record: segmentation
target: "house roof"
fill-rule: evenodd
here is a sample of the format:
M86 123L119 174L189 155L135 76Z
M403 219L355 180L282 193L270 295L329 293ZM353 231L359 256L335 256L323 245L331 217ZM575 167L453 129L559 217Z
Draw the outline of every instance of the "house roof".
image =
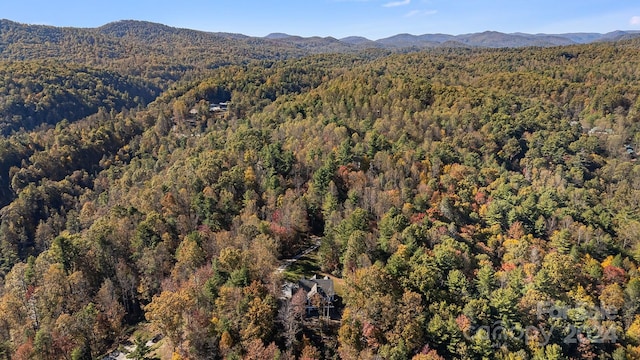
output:
M322 291L326 296L333 297L335 294L333 280L329 279L317 279L311 278L313 279L303 279L299 280L299 285L309 294L313 289L316 293ZM317 286L316 290L313 286Z

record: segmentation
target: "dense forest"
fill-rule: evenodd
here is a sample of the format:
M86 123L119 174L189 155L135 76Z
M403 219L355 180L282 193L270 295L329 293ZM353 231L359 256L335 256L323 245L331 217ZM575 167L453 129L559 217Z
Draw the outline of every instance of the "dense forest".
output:
M0 31L0 357L8 359L96 359L133 342L130 358L217 359L640 359L640 168L635 150L640 148L640 39L546 48L440 48L423 51L371 49L336 50L237 36L199 33L140 22L121 22L90 30L19 25L2 20ZM307 313L299 294L283 299L282 284L298 275L276 270L283 260L292 258L319 238L320 247L305 258L313 272L333 278L339 300L330 319Z

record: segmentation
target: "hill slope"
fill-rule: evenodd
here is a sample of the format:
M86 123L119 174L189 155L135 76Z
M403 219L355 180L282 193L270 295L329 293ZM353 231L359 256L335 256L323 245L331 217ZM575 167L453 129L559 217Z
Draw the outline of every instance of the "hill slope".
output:
M142 106L156 98L160 90L147 82L107 71L94 69L85 66L65 65L53 62L0 62L0 97L3 101L0 105L0 134L6 135L19 129L30 130L42 124L54 125L63 119L75 121L97 112L101 106L108 111Z
M640 143L640 40L551 47L469 49L471 42L510 44L528 36L485 33L461 38L439 35L422 39L454 46L420 51L372 49L309 55L327 47L344 48L337 39L286 37L259 39L175 29L155 24L125 21L96 29L58 29L1 24L13 28L7 56L35 57L46 48L55 60L3 61L1 109L10 126L53 116L76 120L0 136L0 351L6 358L101 358L138 327L137 345L150 338L161 339L155 354L167 358L489 359L640 358L640 166L637 160ZM319 320L315 311L308 311L305 293L284 300L278 264L321 238L318 252L308 256L308 267L339 278L343 292L331 305L321 293L312 294L311 306L332 305L332 319ZM157 89L165 90L146 106L132 95L154 98ZM84 49L94 52L63 63ZM411 34L397 40L412 43Z

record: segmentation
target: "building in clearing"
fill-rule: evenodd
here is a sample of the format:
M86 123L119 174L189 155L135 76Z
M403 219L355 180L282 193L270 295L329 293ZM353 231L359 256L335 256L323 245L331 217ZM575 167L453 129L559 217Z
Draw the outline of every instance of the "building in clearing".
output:
M331 309L334 307L335 295L333 280L327 277L319 278L314 275L314 276L308 279L300 279L297 284L293 283L286 283L283 287L283 297L286 299L291 299L296 292L300 290L306 292L306 311L308 315L315 311L322 317L329 318Z
M222 102L218 103L211 103L210 106L209 110L212 112L226 112L228 109L229 102Z

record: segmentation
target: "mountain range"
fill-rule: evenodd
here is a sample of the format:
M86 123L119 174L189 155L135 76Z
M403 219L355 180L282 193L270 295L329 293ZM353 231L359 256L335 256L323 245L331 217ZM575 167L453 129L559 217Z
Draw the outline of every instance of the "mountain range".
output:
M5 59L13 44L21 42L33 45L38 44L63 44L70 36L77 37L98 36L101 43L118 43L122 40L137 41L142 43L169 46L172 42L189 41L194 45L224 44L245 45L254 48L273 45L284 47L285 53L290 55L302 53L341 52L371 48L390 49L453 47L476 47L493 48L516 47L546 47L623 40L640 36L640 31L616 31L603 34L599 33L535 34L515 33L504 33L493 31L459 35L439 34L425 34L421 35L399 34L386 38L375 40L354 36L338 39L331 37L304 37L280 33L273 33L263 37L253 37L240 34L217 32L207 32L173 27L144 21L128 20L114 22L95 28L68 28L39 25L26 25L7 20L0 20L0 57Z
M364 37L354 36L337 39L329 37L323 39L327 42L338 42L359 47L394 48L406 48L415 47L419 48L442 47L481 47L492 48L536 46L540 47L561 46L597 42L616 41L628 39L640 36L640 31L623 31L619 30L603 34L599 33L536 34L516 33L504 33L492 31L458 35L440 34L425 34L421 35L403 34L398 34L390 37L377 40L371 40ZM264 38L286 42L300 42L306 40L318 41L318 37L306 38L280 33L272 33Z
M570 45L609 41L618 41L640 36L640 31L616 31L604 34L596 33L539 34L531 34L519 33L507 34L495 31L487 31L483 32L459 35L437 34L426 34L422 35L400 34L374 41L360 37L349 37L339 40L346 43L360 45L366 44L371 46L384 47L444 47L453 46L498 48L509 47L542 46L541 47Z

